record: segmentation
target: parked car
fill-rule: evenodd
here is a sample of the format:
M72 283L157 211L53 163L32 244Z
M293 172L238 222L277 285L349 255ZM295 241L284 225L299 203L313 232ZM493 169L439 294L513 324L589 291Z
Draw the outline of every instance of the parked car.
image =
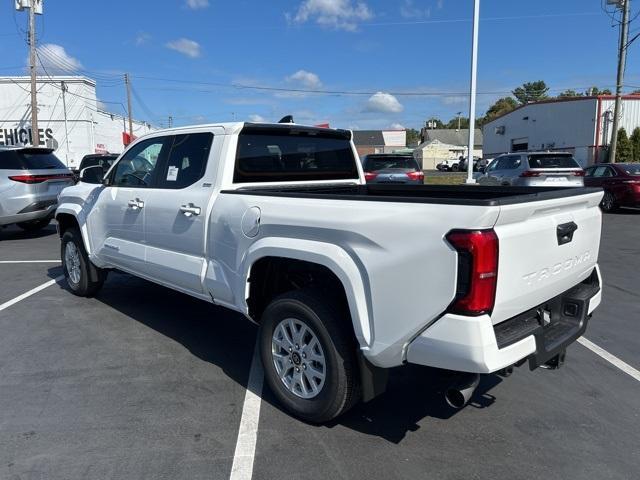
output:
M424 173L413 156L409 155L387 154L369 154L362 160L365 178L367 183L385 183L408 184L424 184Z
M474 157L473 162L473 171L475 172L484 171L488 163L487 161L482 159L479 157ZM461 171L466 172L468 167L467 166L467 157L460 157L458 164L458 170Z
M445 159L440 163L436 165L436 169L440 171L446 172L449 171L458 171L459 169L459 164L458 166L459 160L457 159Z
M62 189L73 184L72 174L53 153L51 149L44 148L0 146L0 227L15 224L26 231L34 231L44 228L50 223L57 205L57 198Z
M232 123L156 131L136 140L96 184L86 182L93 167L83 170L80 183L62 191L57 214L64 274L71 292L79 296L93 296L101 287L109 270L117 269L241 313L259 325L258 346L268 386L286 410L310 422L331 420L361 400L369 400L384 390L388 369L410 363L457 371L445 398L454 407L464 406L482 375L529 362L530 368L561 366L567 346L583 334L601 298L601 279L597 263L601 228L601 189L521 188L516 191L474 186L447 186L367 184L349 131L284 124ZM144 170L131 171L133 162L144 157Z
M480 184L487 185L518 186L532 186L579 187L584 185L584 171L570 153L546 152L519 152L498 156L486 167L485 172L478 180Z
M73 170L74 178L76 182L79 180L79 173L85 168L98 165L102 166L105 174L109 168L114 162L118 158L119 154L105 153L107 154L90 154L83 157L77 170Z
M602 187L604 190L604 196L601 203L601 208L606 212L612 212L616 210L620 207L640 207L640 163L617 163L613 164L602 164L591 166L585 170L585 186Z

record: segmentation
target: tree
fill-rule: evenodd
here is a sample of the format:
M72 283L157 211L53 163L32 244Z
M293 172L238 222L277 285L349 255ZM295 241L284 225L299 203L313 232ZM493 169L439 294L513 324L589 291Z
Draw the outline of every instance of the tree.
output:
M456 117L452 119L444 126L444 128L449 129L458 129L458 117ZM460 123L460 129L468 129L469 127L469 119L466 117L459 117Z
M483 120L483 123L487 123L498 117L510 112L518 107L516 100L511 97L505 97L497 100L487 111Z
M632 161L633 155L633 149L632 144L628 137L626 130L624 128L620 128L617 135L617 144L616 157L615 161L620 163Z
M547 92L548 94L549 89L544 81L540 80L538 81L525 83L521 86L515 89L512 93L521 104L525 104L542 100L548 98Z
M569 89L562 92L557 96L560 98L564 98L581 97L584 95L583 94L571 89Z
M632 146L633 158L633 162L640 162L640 127L636 127L633 131L630 138L630 142Z
M594 86L585 91L585 95L588 96L608 95L612 94L611 90L607 89L600 90L599 88Z
M419 144L420 142L420 133L416 130L412 128L407 128L406 131L407 146L415 146Z

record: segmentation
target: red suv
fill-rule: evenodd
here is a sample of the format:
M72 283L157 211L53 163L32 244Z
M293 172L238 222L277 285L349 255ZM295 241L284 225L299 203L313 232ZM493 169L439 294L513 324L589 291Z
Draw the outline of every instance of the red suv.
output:
M585 186L596 187L602 187L605 192L601 205L602 210L606 212L610 212L614 211L620 207L640 207L640 163L617 163L615 164L600 164L592 166L586 169L584 181Z

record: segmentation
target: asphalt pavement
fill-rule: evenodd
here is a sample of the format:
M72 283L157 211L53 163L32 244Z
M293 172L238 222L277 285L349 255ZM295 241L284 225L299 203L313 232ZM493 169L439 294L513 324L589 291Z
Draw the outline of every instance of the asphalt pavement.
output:
M36 236L12 228L0 231L0 262L46 260L50 263L0 263L0 478L5 479L226 479L231 475L257 328L241 316L125 274L112 273L98 297L84 300L68 293L62 280L2 310L2 304L60 275L59 240L52 227ZM460 411L450 410L441 398L448 379L438 370L414 366L394 369L387 393L371 402L359 406L330 425L314 426L295 420L279 409L266 387L262 397L253 470L254 479L293 478L317 479L346 478L531 479L535 478L592 479L636 479L640 470L640 383L584 346L576 344L569 347L566 366L557 371L517 369L511 377L485 376L470 405ZM602 304L592 319L585 337L638 370L640 365L640 211L605 216L600 261L605 284Z

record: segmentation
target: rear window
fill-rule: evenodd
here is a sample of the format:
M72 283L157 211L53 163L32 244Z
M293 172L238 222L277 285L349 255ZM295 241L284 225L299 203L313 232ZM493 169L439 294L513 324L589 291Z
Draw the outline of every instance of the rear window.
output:
M365 170L372 172L387 169L410 169L417 170L418 167L417 163L413 157L375 157L369 156L365 158L364 166Z
M347 132L298 128L256 128L248 127L239 134L234 183L258 182L303 181L354 179L359 178L355 159Z
M625 165L619 165L619 167L623 169L627 174L632 175L640 175L640 164L629 164Z
M45 169L66 169L65 165L52 153L45 151L41 152L25 150L8 150L6 151L0 151L0 169L30 170Z
M566 155L529 155L529 162L530 168L534 169L555 168L580 168L579 164L575 160L572 156Z

